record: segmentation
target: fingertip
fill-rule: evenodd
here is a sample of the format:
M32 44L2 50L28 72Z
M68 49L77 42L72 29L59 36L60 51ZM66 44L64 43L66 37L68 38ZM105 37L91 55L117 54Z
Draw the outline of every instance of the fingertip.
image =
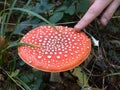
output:
M114 0L107 8L104 12L100 20L100 21L103 26L106 26L112 17L119 6L119 2L118 4L117 0Z
M80 26L77 24L74 26L75 31L80 32L81 30Z
M103 17L102 17L100 21L103 26L106 26L108 22L107 18Z

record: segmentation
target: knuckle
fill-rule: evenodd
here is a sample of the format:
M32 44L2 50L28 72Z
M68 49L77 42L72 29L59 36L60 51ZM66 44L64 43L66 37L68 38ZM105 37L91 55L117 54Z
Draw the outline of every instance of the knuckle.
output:
M113 13L108 13L110 12L107 13L103 16L109 20L111 17L112 19Z
M99 11L97 9L93 8L89 8L88 12L91 14L95 14Z
M120 0L116 0L117 4L118 2L120 6Z

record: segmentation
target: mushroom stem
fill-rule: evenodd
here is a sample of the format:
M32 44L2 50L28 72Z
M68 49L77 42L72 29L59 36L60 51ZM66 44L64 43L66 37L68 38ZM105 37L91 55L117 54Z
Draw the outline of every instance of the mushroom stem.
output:
M50 80L50 81L55 82L61 82L60 75L59 71L58 73L51 73Z

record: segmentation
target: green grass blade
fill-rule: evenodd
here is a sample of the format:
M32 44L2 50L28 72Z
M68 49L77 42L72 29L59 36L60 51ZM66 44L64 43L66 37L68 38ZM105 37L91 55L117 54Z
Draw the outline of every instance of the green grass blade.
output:
M7 14L2 15L4 16L0 16L2 17L1 28L0 34L3 38L4 36L4 32L5 34L4 29L4 25L6 18Z
M6 20L6 24L4 28L4 33L3 37L5 37L5 33L7 29L9 20L10 20L10 17L12 13L12 10L9 10ZM12 4L11 8L14 8L15 4L16 4L17 0L14 0L13 4Z
M21 86L20 82L16 81L13 77L12 78L8 71L8 72L3 68L0 66L0 68L4 73L6 73L7 76L14 82L14 83L21 88L21 90L25 90L23 87L23 86ZM32 90L28 88L28 90ZM17 78L16 78L17 79ZM27 90L27 89L26 90Z
M55 28L56 31L59 32L54 26L54 24L53 24L46 19L40 15L32 11L22 8L8 8L11 10L16 10L28 13L42 20L50 25L54 28Z
M29 86L20 79L17 77L13 77L18 80L21 85L26 89L24 90L31 90Z
M53 26L54 25L40 15L32 11L22 8L10 8L13 10L17 10L25 12L37 17L38 18Z
M14 31L17 26L20 22L24 14L24 12L22 12L20 16L19 16L14 28L12 33L10 34L9 41L14 33ZM30 4L31 0L28 0L26 4L23 6L26 7Z
M8 6L9 6L9 3L2 1L0 1L0 4L4 4Z
M38 45L27 43L21 43L18 41L12 43L4 49L1 51L4 52L8 49L13 48L11 47L22 46L29 46L39 48L43 48L43 47Z
M117 73L112 73L107 75L107 76L111 76L120 75L120 72L115 72Z

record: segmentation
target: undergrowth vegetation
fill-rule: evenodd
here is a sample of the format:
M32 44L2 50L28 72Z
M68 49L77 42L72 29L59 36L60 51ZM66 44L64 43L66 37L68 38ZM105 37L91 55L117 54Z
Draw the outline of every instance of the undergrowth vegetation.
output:
M0 90L120 90L120 11L116 12L115 14L106 27L102 27L99 22L99 18L96 19L96 20L86 27L87 34L88 34L93 37L97 40L99 40L99 46L94 46L94 44L92 45L92 49L91 53L89 57L83 64L72 70L66 72L62 72L60 75L61 79L62 79L62 83L52 82L49 81L50 74L48 73L36 70L33 68L24 63L19 57L17 53L17 47L19 46L19 42L22 37L29 31L34 28L43 25L60 25L72 27L77 23L87 10L90 4L89 5L89 0L0 0Z

